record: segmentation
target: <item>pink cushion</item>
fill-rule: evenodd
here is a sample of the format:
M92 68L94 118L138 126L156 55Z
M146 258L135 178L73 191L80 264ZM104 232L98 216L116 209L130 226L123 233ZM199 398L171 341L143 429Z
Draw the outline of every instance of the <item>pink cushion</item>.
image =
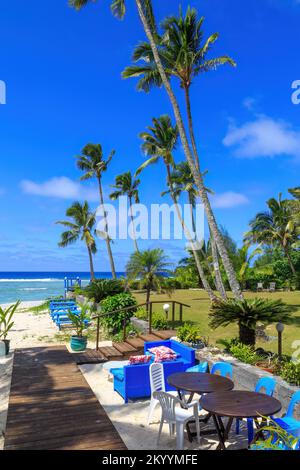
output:
M131 356L129 359L129 365L144 364L146 364L150 362L151 358L151 356L145 355L141 355L137 356Z
M176 353L172 352L157 351L155 354L155 360L154 362L156 363L169 361L176 360L177 356Z
M158 346L160 347L155 347L148 350L153 354L156 354L157 352L161 353L172 354L176 356L177 355L176 352L169 348L165 346Z

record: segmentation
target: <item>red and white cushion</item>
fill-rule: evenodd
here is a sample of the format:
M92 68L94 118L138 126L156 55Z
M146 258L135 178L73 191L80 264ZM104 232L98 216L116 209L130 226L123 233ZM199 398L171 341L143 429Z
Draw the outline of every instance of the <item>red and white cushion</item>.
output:
M177 356L176 352L171 349L171 348L164 346L158 346L160 347L156 347L149 349L149 353L150 352L155 355L157 352L161 353L172 354L176 356Z
M150 362L151 360L151 356L145 355L141 355L137 356L131 356L129 359L129 365L144 364L146 364Z
M155 358L154 362L156 363L170 361L176 360L177 356L176 353L172 352L158 351L155 354Z

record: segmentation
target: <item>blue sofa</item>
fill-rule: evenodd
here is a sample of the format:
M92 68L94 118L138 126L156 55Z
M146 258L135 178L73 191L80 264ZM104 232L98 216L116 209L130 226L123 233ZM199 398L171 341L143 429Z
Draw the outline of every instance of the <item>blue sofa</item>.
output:
M140 398L147 398L151 396L149 369L153 358L151 362L147 364L129 365L122 368L112 369L111 372L114 378L114 390L120 394L124 399L127 404L129 399ZM160 346L165 346L170 348L175 351L178 355L176 360L165 362L163 363L166 386L166 391L175 390L167 384L167 379L171 374L179 372L184 372L189 368L195 365L195 350L179 343L171 340L169 341L149 342L144 345L144 354L150 354L149 349Z

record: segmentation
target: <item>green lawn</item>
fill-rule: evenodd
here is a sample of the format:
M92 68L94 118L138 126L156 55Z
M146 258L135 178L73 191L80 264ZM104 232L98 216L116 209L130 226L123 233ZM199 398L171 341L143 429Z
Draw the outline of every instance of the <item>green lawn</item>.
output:
M208 315L210 303L207 294L201 290L177 290L169 297L165 294L153 294L150 300L176 300L188 304L192 308L185 308L183 317L184 321L190 321L199 324L201 335L209 338L210 343L214 344L218 338L231 338L237 336L237 329L236 325L231 325L225 328L219 328L213 331L208 324ZM300 340L300 291L295 292L258 293L258 294L249 292L245 293L245 298L253 298L258 296L264 298L281 299L288 304L296 306L297 310L293 315L295 322L293 325L285 326L285 330L283 334L283 352L290 355L293 351L292 346L293 341ZM264 342L258 341L256 346L261 346L265 349L276 352L277 350L277 339L270 342ZM274 325L269 325L266 331L269 336L278 336ZM139 303L145 302L145 295L139 293L135 295ZM155 306L154 311L162 311L162 306Z

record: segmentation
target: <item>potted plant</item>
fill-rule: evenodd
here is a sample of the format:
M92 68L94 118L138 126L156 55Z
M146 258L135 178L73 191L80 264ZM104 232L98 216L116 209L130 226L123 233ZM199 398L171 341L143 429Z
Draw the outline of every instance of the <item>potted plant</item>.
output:
M10 340L7 339L7 336L12 327L13 327L14 323L12 320L13 316L15 313L20 304L20 300L14 304L5 309L4 309L0 307L0 340L4 341L5 347L5 352L7 356L9 354L10 346Z
M71 349L76 352L84 351L87 346L87 336L84 336L84 331L89 327L90 317L88 313L89 307L88 305L79 305L81 310L80 313L73 313L69 310L68 316L77 335L71 335L70 345Z

